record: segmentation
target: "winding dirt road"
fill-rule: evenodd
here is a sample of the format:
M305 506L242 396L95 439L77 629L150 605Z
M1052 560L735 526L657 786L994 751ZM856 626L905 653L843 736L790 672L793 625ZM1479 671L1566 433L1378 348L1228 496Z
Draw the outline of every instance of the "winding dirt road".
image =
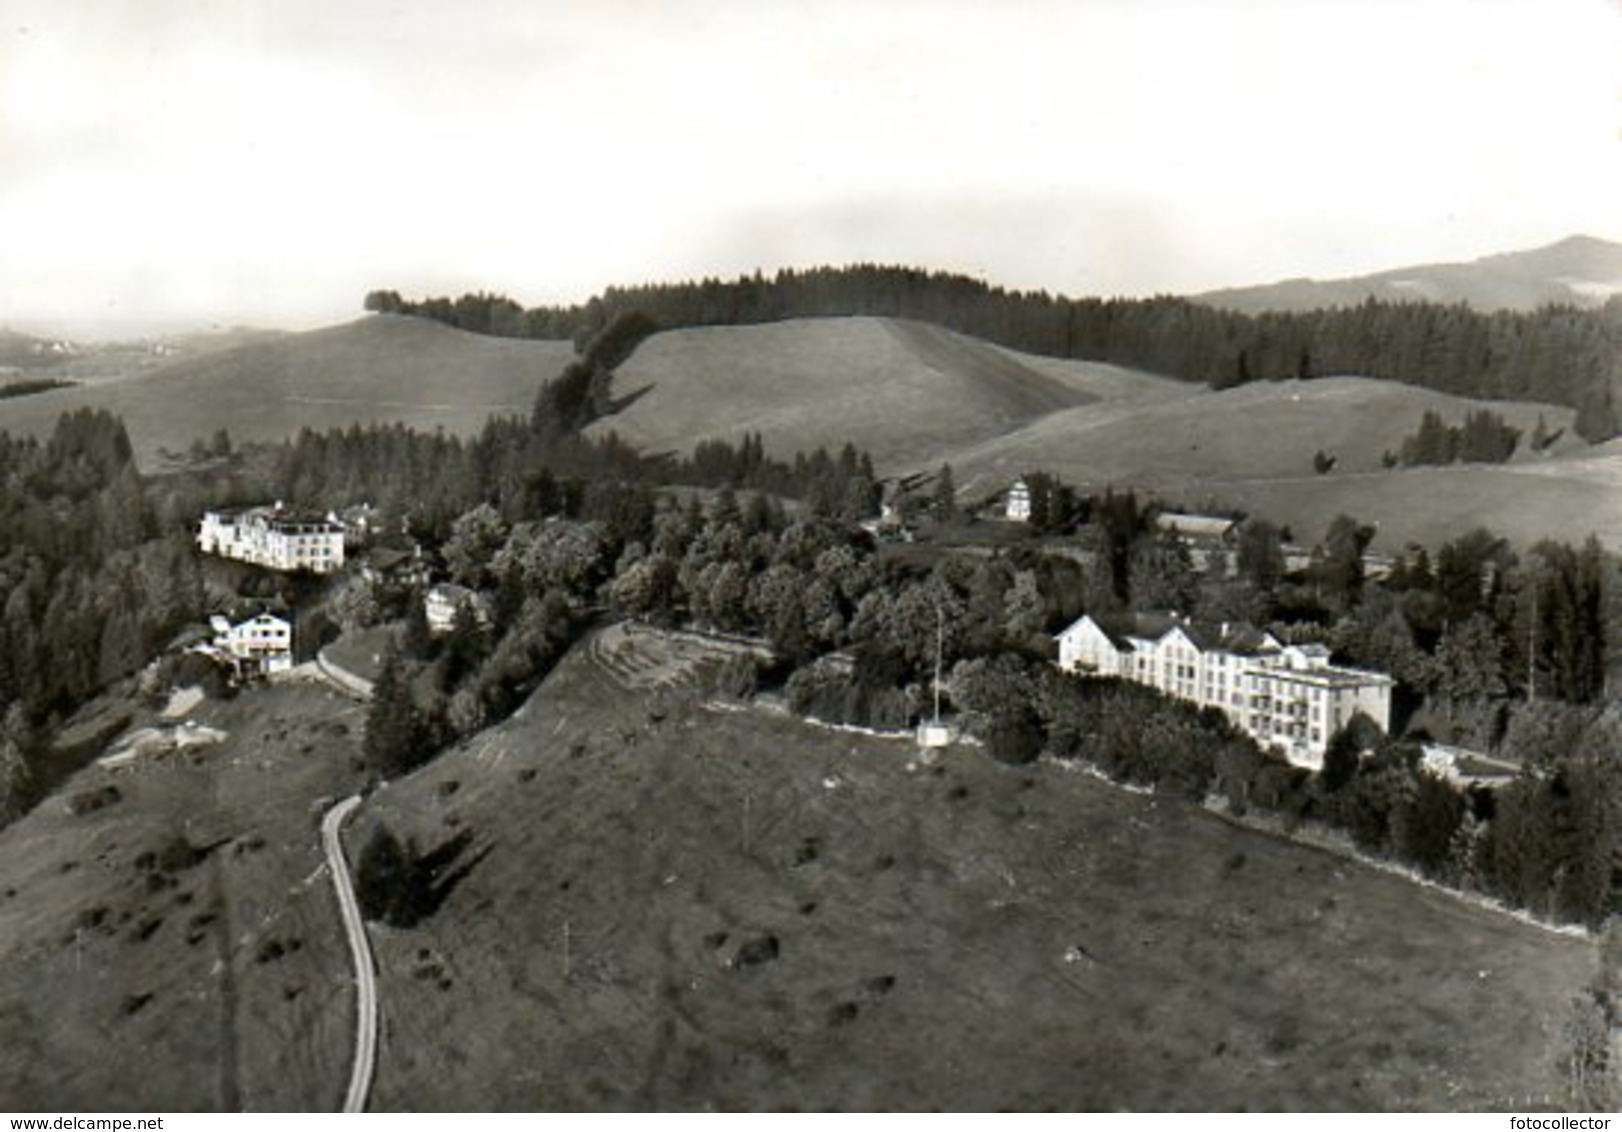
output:
M321 824L322 842L343 917L354 964L357 993L356 1041L351 1075L342 1112L364 1112L375 1068L378 1009L375 966L342 846L341 827L346 819L361 803L360 795L353 795L339 802L326 813Z

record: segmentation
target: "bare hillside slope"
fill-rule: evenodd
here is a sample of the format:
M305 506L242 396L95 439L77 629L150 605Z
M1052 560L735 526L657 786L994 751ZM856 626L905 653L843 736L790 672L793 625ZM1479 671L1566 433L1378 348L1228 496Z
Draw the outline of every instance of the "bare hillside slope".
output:
M381 315L334 327L256 342L131 376L0 403L0 430L38 434L48 431L62 412L87 405L108 409L124 418L139 457L148 465L160 448L180 450L224 427L236 440L272 440L295 434L302 428L344 427L352 423L397 422L466 435L477 431L493 412L528 413L540 384L556 376L573 355L571 343L501 339L464 333L426 320Z
M1039 366L1021 355L926 324L875 318L795 320L765 325L668 331L647 340L617 374L614 391L621 396L646 388L646 395L598 425L652 450L686 450L701 439L736 439L749 432L760 432L768 449L783 454L824 445L835 448L849 441L870 452L882 469L928 460L956 445L987 439L1056 411L1089 403L1103 394L1091 387L1110 388L1117 367L1070 363L1060 367Z
M436 915L418 926L375 935L386 1028L373 1103L381 1110L558 1109L763 1109L1488 1109L1562 1105L1566 1013L1596 964L1590 941L1551 934L1336 856L1232 826L1192 805L1129 793L1058 765L1001 767L976 749L952 749L937 768L911 766L912 742L824 729L758 709L714 710L680 691L649 691L636 682L657 634L641 632L628 659L577 648L516 717L368 800L354 827L357 842L380 820L428 850L468 835L474 862Z

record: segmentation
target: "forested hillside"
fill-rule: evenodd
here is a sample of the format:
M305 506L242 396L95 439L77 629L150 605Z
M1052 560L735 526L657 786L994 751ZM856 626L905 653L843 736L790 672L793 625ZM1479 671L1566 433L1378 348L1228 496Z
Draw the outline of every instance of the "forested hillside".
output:
M1577 409L1576 432L1593 443L1618 434L1618 385L1622 383L1622 299L1593 311L1554 306L1531 312L1480 313L1465 306L1369 301L1353 307L1252 316L1208 307L1183 298L1079 299L999 288L965 276L889 266L860 265L695 282L609 289L580 306L524 308L504 295L480 294L407 301L394 291L374 291L365 297L368 310L423 316L477 333L531 338L591 337L617 315L637 311L665 328L760 323L788 318L863 315L914 318L1032 353L1116 363L1220 387L1253 381L1354 374L1388 379L1464 396L1553 402Z

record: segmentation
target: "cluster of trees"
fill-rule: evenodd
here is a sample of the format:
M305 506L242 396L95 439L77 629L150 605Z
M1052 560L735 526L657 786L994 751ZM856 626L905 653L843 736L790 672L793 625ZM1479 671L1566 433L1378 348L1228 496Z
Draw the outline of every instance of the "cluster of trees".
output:
M63 416L45 442L0 435L0 611L0 713L15 705L32 727L71 710L98 688L137 669L181 628L202 613L202 580L185 530L162 526L154 499L135 469L129 440L120 421L105 412L83 409Z
M1592 442L1618 434L1617 386L1622 382L1622 299L1594 311L1554 306L1533 312L1475 312L1466 307L1370 300L1354 307L1250 316L1171 297L1140 299L1072 299L1040 292L1008 291L962 275L866 264L686 283L609 289L580 306L526 310L505 296L481 295L406 301L393 291L367 295L367 309L432 317L475 332L527 337L588 339L625 312L641 312L663 327L748 324L798 317L865 315L916 318L1034 353L1112 362L1222 387L1258 380L1307 379L1326 374L1364 374L1470 397L1553 401L1577 409L1576 432Z
M1542 916L1599 926L1617 907L1617 864L1622 848L1622 761L1622 719L1614 705L1606 710L1542 701L1517 711L1503 745L1522 758L1524 770L1514 782L1494 792L1486 829L1472 828L1469 861L1485 891Z
M613 435L595 439L564 435L543 443L525 421L494 419L470 441L441 433L426 434L398 425L351 426L348 430L318 433L308 430L278 445L256 446L230 475L229 497L244 500L279 498L321 511L363 501L373 504L385 517L385 525L401 524L420 539L436 544L446 538L457 517L486 502L512 522L555 514L581 516L606 504L608 493L594 486L650 482L654 471L640 455Z
M374 695L371 764L392 775L416 765L444 743L506 714L567 646L590 610L606 605L618 615L764 637L771 642L793 690L825 684L824 673L799 672L815 659L849 648L856 656L848 704L831 713L851 721L906 724L918 685L932 672L938 630L943 631L947 661L986 650L1023 646L1074 607L1074 584L1051 584L1076 564L1046 560L1021 568L1004 559L946 562L926 572L879 560L847 520L810 514L791 519L771 496L722 488L709 499L641 496L638 485L619 485L647 505L616 508L616 519L557 516L513 523L487 503L455 519L440 551L452 580L481 592L492 605L486 626L467 616L442 641L429 638L417 594L395 609L376 602L365 605L360 621L405 617L402 648L388 659Z
M736 446L724 440L700 441L689 458L670 463L664 482L752 490L805 501L815 515L857 521L877 514L882 492L870 456L847 442L836 458L821 447L809 455L797 452L790 462L767 456L759 433L746 434Z
M614 370L630 357L640 343L657 330L657 325L640 311L631 310L619 313L585 342L577 355L556 379L542 385L537 394L531 421L534 434L543 441L576 434L597 418L613 413L635 399L634 395L615 401L610 394Z
M203 506L244 505L277 499L323 511L366 501L423 540L435 543L447 538L455 519L483 503L492 506L509 524L551 515L612 521L619 508L647 511L657 488L666 485L749 488L805 503L814 514L855 520L876 513L880 492L870 456L848 445L835 455L822 448L784 460L765 455L758 436L747 436L735 445L720 440L701 443L692 455L644 456L611 433L593 438L565 434L542 442L527 422L495 418L472 440L379 423L320 433L308 429L280 443L244 445L228 463L164 479L175 513L195 516Z
M70 388L78 383L70 380L51 378L32 378L0 383L0 399L16 398L63 388Z
M468 563L475 543L492 549L489 559L477 559L477 577L464 570L461 578L490 585L488 614L481 617L470 604L460 607L450 632L440 639L429 634L421 592L411 591L405 604L403 639L387 648L368 710L364 753L368 766L387 779L409 772L448 744L510 714L579 636L601 580L613 569L613 537L604 523L559 519L507 528L490 508L480 508L459 520L446 549L447 559Z
M477 863L480 854L469 860L462 859L473 838L466 830L431 851L421 850L413 839L402 840L384 823L375 827L361 851L356 865L356 895L363 917L399 928L411 928L431 916Z
M1286 578L1284 546L1288 531L1260 518L1240 519L1232 543L1212 542L1196 551L1175 533L1155 523L1163 504L1130 491L1084 495L1047 472L1033 472L1023 477L1032 492L1032 525L1040 534L1075 534L1073 549L1087 561L1085 570L1065 584L1064 608L1107 612L1120 609L1173 609L1212 620L1245 620L1264 625L1276 620L1318 623L1331 621L1359 601L1363 585L1363 557L1375 530L1343 515L1333 521L1308 570Z
M1546 698L1577 705L1595 704L1604 696L1612 626L1619 622L1618 565L1591 537L1581 548L1545 540L1523 556L1488 531L1478 530L1442 545L1434 559L1422 548L1400 558L1384 585L1372 588L1329 631L1330 642L1345 659L1393 674L1410 694L1426 698L1434 715L1450 722L1471 745L1490 746L1504 742L1510 704Z
M1490 410L1484 409L1468 413L1462 426L1448 426L1436 411L1426 410L1416 433L1404 439L1397 457L1387 456L1386 463L1392 465L1399 461L1405 466L1439 466L1456 462L1475 463L1505 463L1514 455L1521 436L1521 430L1508 424L1501 415Z

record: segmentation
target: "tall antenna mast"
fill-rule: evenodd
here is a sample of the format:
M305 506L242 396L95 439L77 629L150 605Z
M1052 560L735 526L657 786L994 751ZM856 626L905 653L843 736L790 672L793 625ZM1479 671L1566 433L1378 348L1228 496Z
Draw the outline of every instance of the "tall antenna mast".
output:
M1528 643L1528 703L1534 702L1535 698L1538 607L1538 585L1535 578L1533 583L1531 612L1529 620Z
M940 721L941 683L944 625L944 616L941 604L938 599L936 603L937 615L937 644L935 662L934 687L934 723L938 725Z

